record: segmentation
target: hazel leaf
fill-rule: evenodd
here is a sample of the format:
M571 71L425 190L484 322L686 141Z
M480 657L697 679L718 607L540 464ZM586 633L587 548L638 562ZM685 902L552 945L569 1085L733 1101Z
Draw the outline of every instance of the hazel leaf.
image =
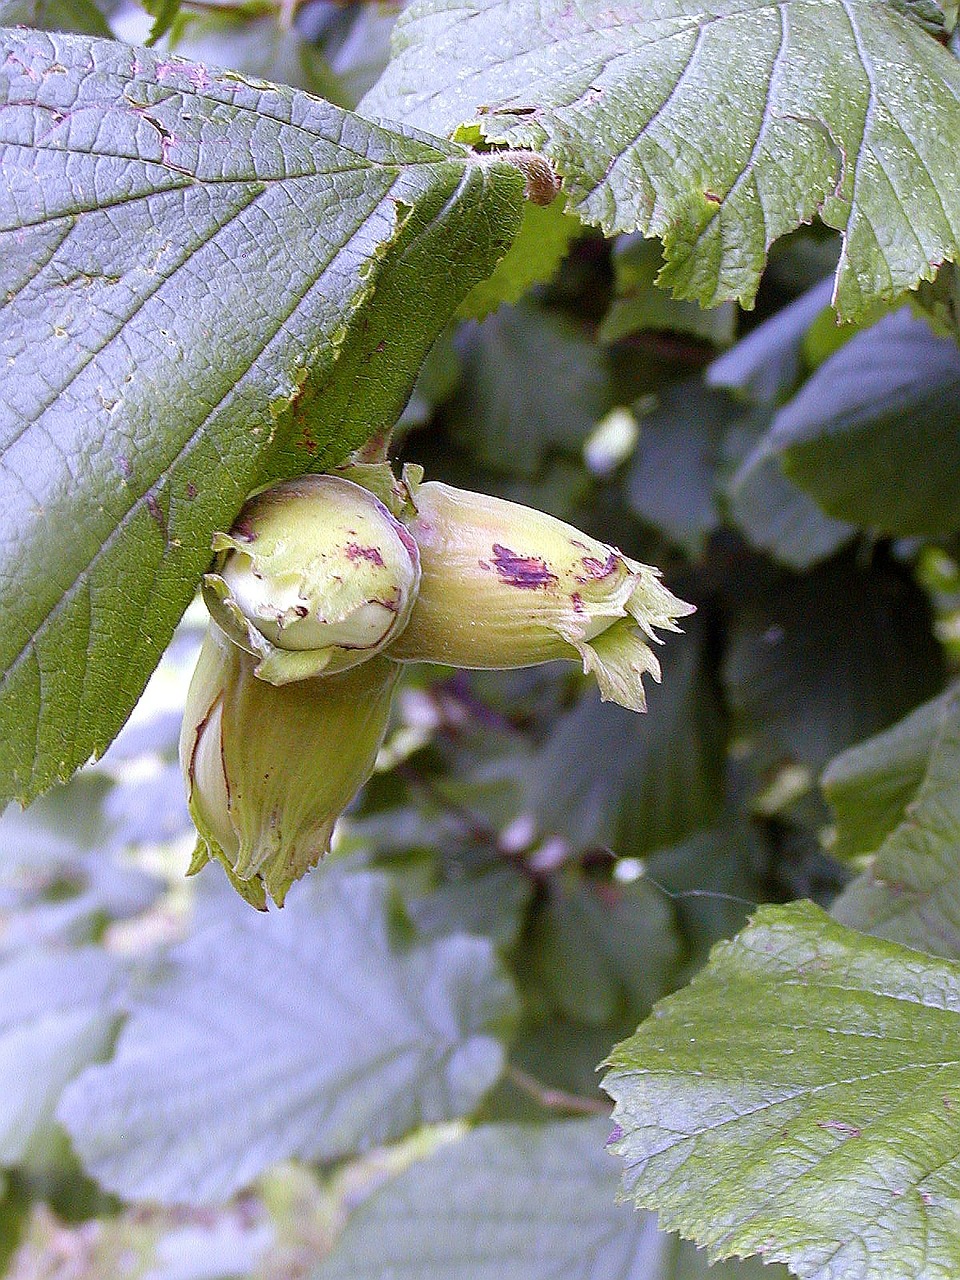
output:
M664 240L666 263L659 279L678 296L712 306L731 299L752 306L769 248L778 238L816 216L845 234L833 299L843 319L854 319L914 288L960 251L960 188L955 181L952 150L943 143L960 132L960 65L947 49L895 6L863 0L710 0L610 6L607 0L553 1L519 7L507 0L416 0L397 20L392 62L359 107L366 115L399 119L439 133L540 150L562 177L569 210L607 234L638 230Z
M213 530L228 528L250 490L270 481L332 463L398 417L426 352L470 288L491 271L520 224L523 179L514 168L451 143L387 131L307 94L108 41L14 29L0 34L0 293L5 299L0 326L0 451L4 485L0 520L0 798L30 799L107 745L132 708L207 564Z
M513 1013L513 995L489 941L459 935L401 951L390 930L394 909L384 876L329 872L292 893L283 914L225 913L174 952L158 983L136 999L112 1061L80 1075L65 1095L59 1111L81 1160L103 1186L126 1197L195 1204L223 1201L275 1162L292 1157L322 1162L375 1147L422 1125L468 1114L499 1075L505 1058L500 1040Z
M776 1280L779 1268L766 1271L723 1266L708 1271L704 1255L658 1232L651 1216L639 1217L615 1200L616 1170L601 1146L610 1124L594 1119L535 1125L485 1125L433 1152L370 1196L356 1212L334 1250L313 1273L312 1280L382 1280L386 1274L415 1276L422 1280L613 1280Z
M846 925L938 955L960 959L960 781L960 701L955 689L926 704L886 733L854 748L833 762L824 777L824 790L841 818L842 849L863 845L865 838L878 841L869 864L832 905L831 914Z
M661 1224L705 1245L712 1258L758 1254L764 1261L783 1261L803 1280L889 1280L903 1276L950 1280L960 1266L955 1210L960 1189L960 966L842 928L810 902L762 908L744 932L715 948L709 965L686 989L662 1002L635 1035L614 1049L604 1086L615 1099L613 1149L624 1160L624 1189L639 1207L658 1209Z

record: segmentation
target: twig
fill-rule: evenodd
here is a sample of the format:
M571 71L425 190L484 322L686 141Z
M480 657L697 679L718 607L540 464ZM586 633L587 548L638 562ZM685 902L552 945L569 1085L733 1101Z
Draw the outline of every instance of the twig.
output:
M544 1085L534 1077L511 1063L507 1069L507 1077L523 1092L547 1109L580 1115L600 1115L609 1116L611 1104L600 1099L588 1098Z

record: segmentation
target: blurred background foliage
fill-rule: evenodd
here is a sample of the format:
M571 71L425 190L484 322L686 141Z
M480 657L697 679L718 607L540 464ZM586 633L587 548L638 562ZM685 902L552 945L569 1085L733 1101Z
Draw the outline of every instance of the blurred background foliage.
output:
M179 717L204 618L192 608L135 714L104 758L24 813L9 809L0 821L0 1265L11 1278L209 1280L382 1275L394 1264L426 1277L610 1277L679 1280L704 1274L705 1260L614 1200L618 1167L603 1151L605 1104L595 1068L661 997L687 982L715 941L739 930L755 903L809 897L827 906L841 890L854 920L866 840L840 839L819 779L831 760L943 692L960 656L958 347L905 308L861 330L836 328L828 302L838 237L807 227L775 246L755 311L702 311L655 288L659 246L630 236L610 242L554 217L534 231L545 263L564 254L551 278L485 318L461 320L434 348L397 431L395 453L438 478L539 506L663 569L669 586L699 611L663 651L664 678L643 718L601 704L571 664L496 674L410 668L376 775L338 831L334 856L273 915L260 917L235 898L216 866L185 880L192 839L175 756ZM355 104L385 64L394 10L374 4L295 3L93 5L92 0L0 0L0 19L144 41L152 28L173 51ZM726 1262L718 1276L753 1276L759 1267Z

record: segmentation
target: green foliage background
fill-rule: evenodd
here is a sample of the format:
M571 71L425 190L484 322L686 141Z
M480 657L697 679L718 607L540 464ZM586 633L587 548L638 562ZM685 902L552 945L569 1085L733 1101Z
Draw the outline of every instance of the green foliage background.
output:
M956 283L960 79L949 7L840 0L620 6L419 0L400 15L370 4L94 6L90 0L0 0L0 283L0 792L14 804L0 818L0 1265L16 1280L59 1274L174 1280L407 1275L425 1280L686 1280L763 1275L938 1280L960 1275L960 894L960 716L954 682L960 651L960 431ZM449 482L535 504L655 565L698 613L663 649L664 678L643 718L603 704L571 665L495 674L409 669L377 773L339 829L333 856L266 918L240 903L215 867L184 880L192 840L175 755L179 713L204 620L192 598L210 543L257 484L329 464L398 418L394 454ZM562 199L533 206L506 148L537 150L563 175Z

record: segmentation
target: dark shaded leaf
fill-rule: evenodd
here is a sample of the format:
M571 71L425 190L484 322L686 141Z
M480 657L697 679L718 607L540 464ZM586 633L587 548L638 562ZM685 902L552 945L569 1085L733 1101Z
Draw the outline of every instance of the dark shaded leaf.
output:
M803 338L810 327L830 304L833 280L825 280L792 302L781 308L769 319L759 325L710 365L705 374L707 384L740 392L754 401L765 403L777 400L794 386L800 373Z
M719 347L728 346L736 333L737 309L733 304L724 304L714 309L705 309L693 302L677 300L666 290L657 286L655 281L664 264L660 245L637 235L619 237L614 244L615 297L601 325L599 336L602 342L613 342L638 332L657 330L685 333Z
M627 500L637 514L694 558L702 553L707 536L719 526L716 496L718 466L722 460L722 442L728 426L744 413L741 406L727 394L706 388L700 380L689 380L665 388L658 396L657 408L640 418L640 438L626 483Z
M707 951L713 943L734 933L745 924L749 913L764 895L763 876L767 854L760 827L747 819L743 811L745 796L733 796L717 825L695 833L679 844L654 853L644 860L643 878L669 901L677 922L679 932L688 949L687 966L698 967L704 963Z
M891 731L840 758L840 806L845 819L841 827L849 844L861 845L866 837L882 839L868 869L851 883L834 903L831 912L842 924L938 955L960 959L960 699L955 691L918 711ZM827 789L828 797L836 803L837 792ZM862 798L863 811L857 811L856 799Z
M682 956L673 913L666 897L641 879L629 884L559 876L550 883L530 922L522 966L550 1008L570 1020L596 1025L606 1023L623 1014L635 1019L668 989Z
M822 774L821 785L835 817L837 830L830 851L839 858L854 858L875 852L883 842L908 816L929 771L932 757L957 714L957 691L951 690L935 699L924 704L886 731L850 748L832 760Z
M474 457L495 471L525 477L533 476L552 451L578 453L590 431L609 405L609 377L602 351L589 340L589 335L570 320L526 303L515 307L503 307L479 326L469 326L462 339L463 376L456 396L447 408L448 421Z
M648 710L643 716L600 702L598 694L587 693L569 713L560 717L547 740L525 768L511 770L526 786L526 802L541 833L560 836L573 847L607 846L617 854L635 856L674 843L714 819L722 803L724 784L723 746L726 728L715 691L705 667L702 635L696 619L685 620L685 636L669 638L662 655L663 684L648 686Z
M507 949L516 942L533 890L530 880L522 876L516 868L504 860L489 863L475 873L449 877L427 892L406 899L407 910L418 929L428 937L443 937L455 932L490 938L499 949Z
M869 572L860 571L852 562L834 561L803 577L787 579L744 606L732 627L723 675L730 699L742 730L757 748L761 762L773 764L796 763L817 771L839 750L888 725L941 688L942 658L932 634L927 602L905 574L881 561Z
M784 475L777 457L759 450L750 456L728 481L725 492L727 513L730 520L744 535L751 545L786 566L801 571L809 569L832 556L856 535L855 526L828 517L811 497Z
M776 417L762 451L778 454L789 477L811 494L829 516L889 534L944 534L960 528L960 351L953 340L934 337L928 326L904 308L854 337L820 367Z

